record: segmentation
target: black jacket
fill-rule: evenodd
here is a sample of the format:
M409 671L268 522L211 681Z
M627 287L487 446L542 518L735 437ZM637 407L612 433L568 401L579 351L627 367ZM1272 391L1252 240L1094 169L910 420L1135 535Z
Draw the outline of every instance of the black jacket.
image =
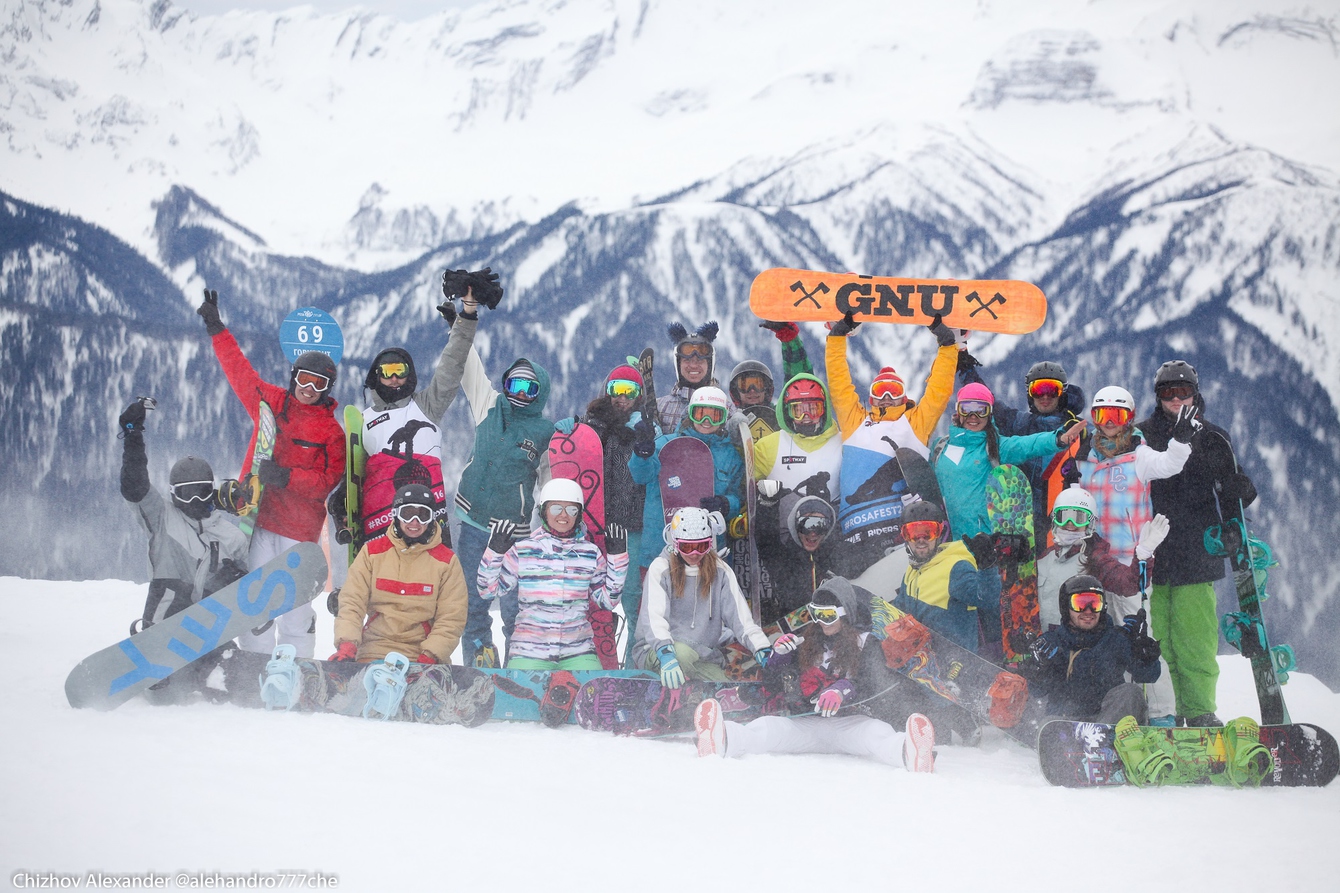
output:
M1033 651L1036 662L1029 672L1031 685L1048 698L1047 714L1076 719L1092 718L1099 713L1104 695L1113 688L1125 682L1124 673L1130 672L1132 681L1139 683L1155 682L1161 673L1159 662L1137 663L1132 656L1131 641L1125 630L1113 627L1109 614L1103 613L1096 629L1082 632L1064 623L1043 634L1034 644Z

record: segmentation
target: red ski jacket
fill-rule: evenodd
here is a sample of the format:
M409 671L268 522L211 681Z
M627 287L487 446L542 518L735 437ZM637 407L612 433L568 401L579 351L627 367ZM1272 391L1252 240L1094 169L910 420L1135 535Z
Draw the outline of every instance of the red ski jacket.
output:
M345 443L343 430L336 418L337 402L328 397L313 405L303 405L284 388L263 382L244 355L232 333L226 330L212 337L213 348L228 381L254 423L258 418L260 401L266 401L275 415L277 432L273 458L278 464L292 470L288 486L265 488L256 526L288 538L311 542L317 542L326 516L325 499L345 472ZM253 429L241 473L250 474L256 433Z

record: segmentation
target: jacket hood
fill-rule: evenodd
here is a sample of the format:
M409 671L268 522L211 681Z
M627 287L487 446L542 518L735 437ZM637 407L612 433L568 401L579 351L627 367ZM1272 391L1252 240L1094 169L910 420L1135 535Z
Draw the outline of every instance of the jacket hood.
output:
M822 380L812 374L800 373L788 380L778 395L774 412L779 428L804 442L809 441L826 441L837 428L836 417L834 413L828 388ZM824 394L826 426L816 435L799 435L792 426L786 413L783 399L788 385L801 380L809 380L818 384Z
M830 603L838 605L845 609L847 621L856 629L863 632L871 630L873 623L870 606L873 595L867 590L855 585L844 577L831 577L823 582L811 597L811 601L819 604Z
M818 496L809 495L803 497L795 502L787 518L787 524L790 535L796 545L800 546L800 539L797 529L797 522L800 517L821 514L825 515L828 519L830 527L829 532L825 537L825 541L832 537L837 521L836 511L830 503Z
M502 376L501 381L505 381L517 367L528 366L533 372L538 382L539 390L537 397L530 403L522 407L513 406L504 394L499 393L497 404L506 415L515 415L527 417L542 417L550 391L550 381L547 371L535 361L520 357L507 367Z

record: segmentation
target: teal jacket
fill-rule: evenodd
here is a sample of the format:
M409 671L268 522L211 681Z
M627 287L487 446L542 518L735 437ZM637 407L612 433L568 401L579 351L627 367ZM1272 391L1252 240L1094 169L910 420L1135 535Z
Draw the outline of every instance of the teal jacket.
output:
M955 538L992 532L987 511L986 487L993 465L988 454L985 430L977 433L954 425L943 448L937 443L934 470L942 491L952 534ZM1044 431L1033 435L1017 436L1000 436L999 441L999 464L1021 465L1031 459L1052 456L1057 450L1057 431Z

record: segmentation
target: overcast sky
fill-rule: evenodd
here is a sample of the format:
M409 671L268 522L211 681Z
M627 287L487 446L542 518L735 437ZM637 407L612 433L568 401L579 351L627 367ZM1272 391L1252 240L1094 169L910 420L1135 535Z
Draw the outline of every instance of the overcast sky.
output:
M444 9L466 7L488 0L365 0L361 2L353 0L261 0L173 0L173 5L190 11L198 15L217 14L235 9L279 11L299 6L309 5L322 12L336 12L360 6L367 9L398 17L406 21L416 21Z

